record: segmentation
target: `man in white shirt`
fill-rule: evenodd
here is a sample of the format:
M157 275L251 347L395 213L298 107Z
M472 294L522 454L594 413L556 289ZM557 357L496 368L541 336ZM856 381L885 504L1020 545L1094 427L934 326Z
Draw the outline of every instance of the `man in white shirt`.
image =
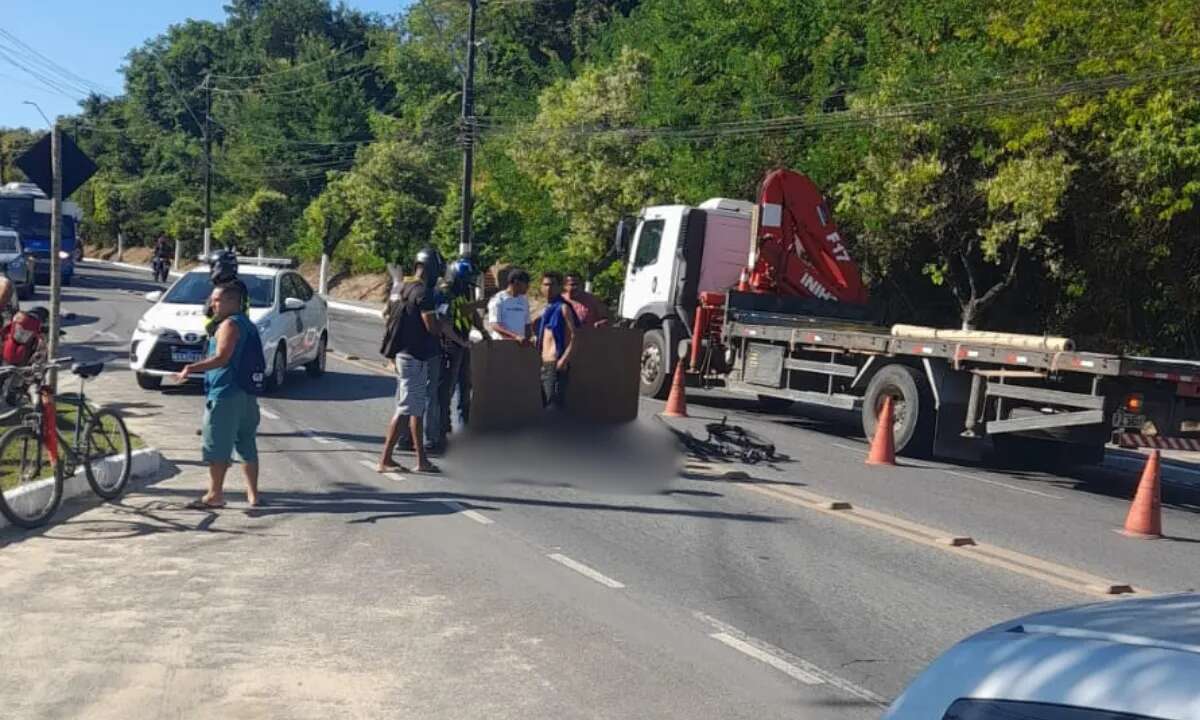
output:
M531 329L529 303L527 296L530 280L529 272L514 269L509 273L507 288L499 292L491 298L488 304L488 328L494 339L501 340L507 339L514 340L527 344L531 342Z

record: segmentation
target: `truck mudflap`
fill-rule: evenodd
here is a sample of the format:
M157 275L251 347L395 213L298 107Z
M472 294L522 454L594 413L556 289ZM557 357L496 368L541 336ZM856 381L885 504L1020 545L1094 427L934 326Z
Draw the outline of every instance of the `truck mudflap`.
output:
M1115 432L1113 436L1113 443L1123 448L1131 449L1144 448L1191 451L1200 451L1200 438L1151 436L1139 433Z

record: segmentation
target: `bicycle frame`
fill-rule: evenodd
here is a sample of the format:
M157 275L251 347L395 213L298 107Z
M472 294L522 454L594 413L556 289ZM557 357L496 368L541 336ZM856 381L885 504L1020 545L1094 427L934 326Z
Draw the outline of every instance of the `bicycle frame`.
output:
M78 399L72 403L76 408L76 415L74 424L72 442L68 442L59 429L57 419L57 399L51 394L49 386L42 386L39 391L38 402L33 415L41 425L40 430L51 465L56 465L59 461L59 443L62 443L68 466L77 465L81 459L76 449L81 445L83 429L93 413L87 405L84 390L84 382L81 378Z

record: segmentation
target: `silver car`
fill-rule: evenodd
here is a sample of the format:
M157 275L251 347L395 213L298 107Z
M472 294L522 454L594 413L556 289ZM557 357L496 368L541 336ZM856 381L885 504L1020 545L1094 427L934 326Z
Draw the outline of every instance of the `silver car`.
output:
M14 230L6 228L0 228L0 270L16 287L17 296L21 299L29 299L33 297L36 288L34 266L35 261L32 256L24 251L23 244L18 233Z
M884 720L1197 720L1200 716L1200 594L1187 593L1084 605L1031 615L995 626L955 645L927 668L890 707Z

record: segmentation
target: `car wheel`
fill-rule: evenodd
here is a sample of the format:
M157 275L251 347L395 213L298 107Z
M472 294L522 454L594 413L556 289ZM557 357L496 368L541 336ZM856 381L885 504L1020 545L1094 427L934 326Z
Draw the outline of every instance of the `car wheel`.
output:
M146 390L157 390L161 388L162 382L162 377L160 376L143 373L136 373L136 379L137 383L140 388Z
M282 387L286 378L287 368L287 363L286 350L281 344L276 351L272 367L272 371L268 383L268 391L273 391Z
M324 374L326 366L327 337L323 334L320 339L316 357L305 366L308 375L313 378L319 378Z

